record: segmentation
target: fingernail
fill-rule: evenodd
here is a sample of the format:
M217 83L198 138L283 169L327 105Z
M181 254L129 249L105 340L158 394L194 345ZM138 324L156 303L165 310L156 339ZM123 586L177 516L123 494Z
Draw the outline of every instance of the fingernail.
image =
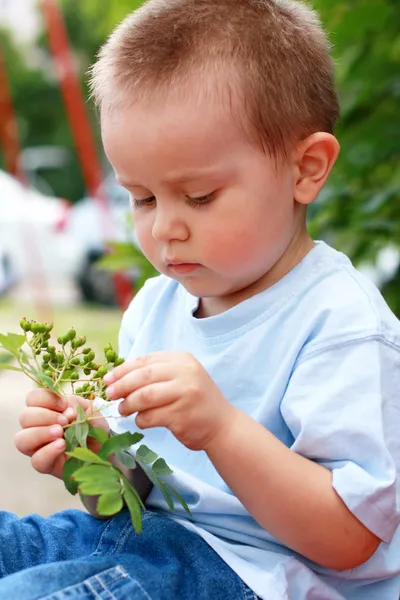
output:
M50 432L51 436L56 437L60 437L58 436L63 435L63 430L61 426L60 425L56 425L50 428Z
M106 385L111 384L114 380L114 376L112 371L108 373L103 377L103 380Z
M111 386L106 389L106 394L109 399L112 399L115 395L115 386Z
M66 409L63 414L68 420L69 421L70 419L75 417L75 410L71 407L70 407Z
M54 446L57 448L64 448L65 444L65 443L64 439L59 439L54 442Z
M57 423L63 426L67 425L69 422L68 418L67 417L63 415L59 415L57 418Z

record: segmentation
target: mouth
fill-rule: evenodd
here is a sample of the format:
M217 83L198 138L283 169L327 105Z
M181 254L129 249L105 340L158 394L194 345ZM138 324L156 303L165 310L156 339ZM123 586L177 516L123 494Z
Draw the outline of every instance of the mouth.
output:
M185 275L190 274L197 270L200 266L198 263L191 263L177 262L173 261L175 262L169 262L168 264L168 268L172 271L179 275Z

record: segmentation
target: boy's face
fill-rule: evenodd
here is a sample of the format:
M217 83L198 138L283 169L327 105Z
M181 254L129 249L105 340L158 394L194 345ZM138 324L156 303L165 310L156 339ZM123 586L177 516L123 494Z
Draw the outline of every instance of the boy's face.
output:
M197 103L194 99L180 100L171 98L163 103L138 101L131 107L102 115L103 140L106 152L120 182L131 193L136 232L144 254L160 272L179 281L192 295L203 298L227 299L233 294L247 288L259 291L256 286L285 253L300 226L301 215L299 207L294 200L294 177L292 165L287 164L278 170L273 161L258 147L250 144L246 135L233 121L229 110L223 111L216 99L210 98Z

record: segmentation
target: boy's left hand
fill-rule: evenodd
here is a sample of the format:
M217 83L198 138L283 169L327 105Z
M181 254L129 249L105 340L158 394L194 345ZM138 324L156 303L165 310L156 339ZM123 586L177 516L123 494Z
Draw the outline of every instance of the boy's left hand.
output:
M129 360L104 377L107 388L107 396L112 400L125 398L119 407L120 414L126 417L137 412L136 423L139 428L167 427L179 441L191 450L205 450L230 424L235 417L236 409L228 402L202 365L190 354L182 352L158 352L137 359Z

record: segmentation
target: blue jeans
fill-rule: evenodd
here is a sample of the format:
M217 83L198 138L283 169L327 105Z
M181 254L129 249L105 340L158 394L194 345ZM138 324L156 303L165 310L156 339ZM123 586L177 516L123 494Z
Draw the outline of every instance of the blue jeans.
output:
M32 515L21 519L10 513L0 511L0 600L250 600L257 599L255 595L241 580L198 535L188 530L168 517L151 512L145 512L143 516L143 534L136 535L131 524L129 512L125 511L106 521L97 520L84 512L72 510L58 513L48 518Z

